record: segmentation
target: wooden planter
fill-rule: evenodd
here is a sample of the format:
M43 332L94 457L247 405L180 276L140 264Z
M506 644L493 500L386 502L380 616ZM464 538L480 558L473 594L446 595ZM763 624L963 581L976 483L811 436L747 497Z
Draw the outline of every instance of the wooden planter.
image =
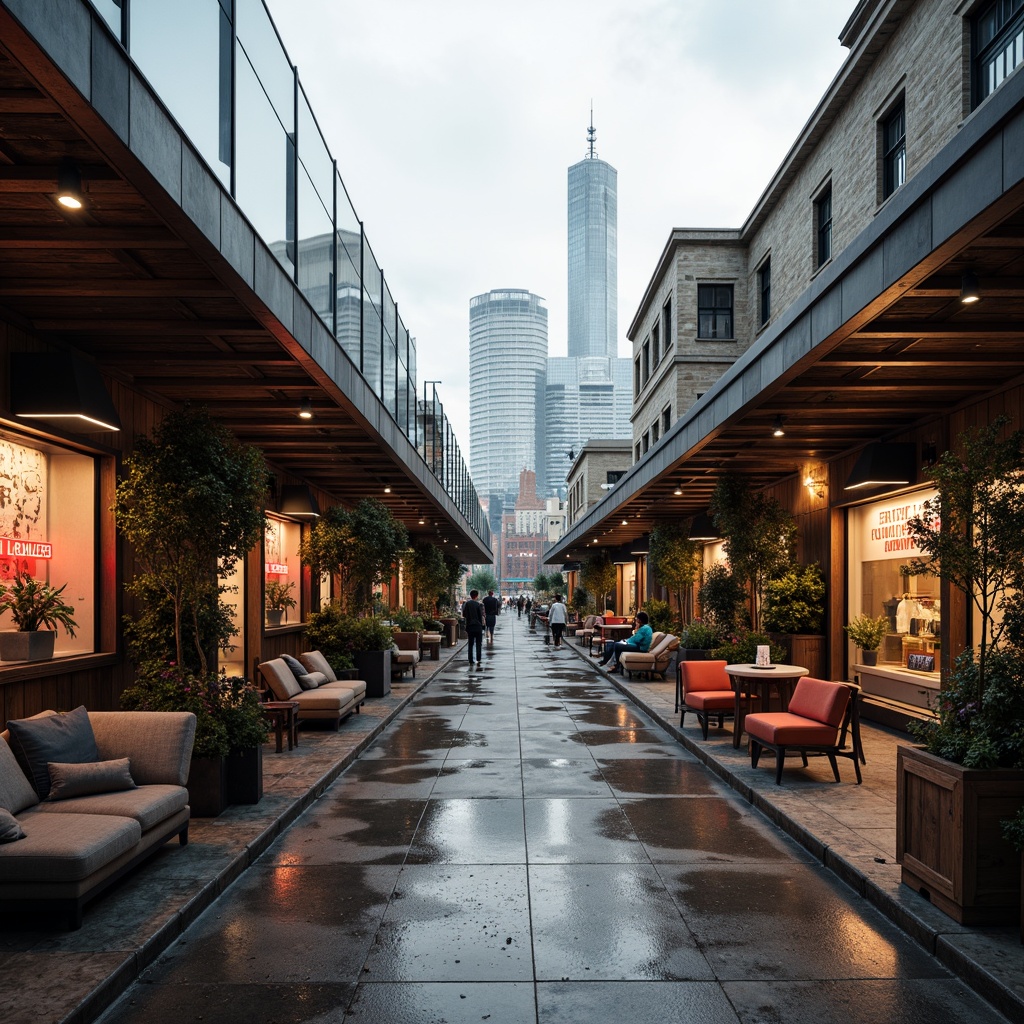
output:
M187 785L189 797L189 806L192 817L216 817L227 807L226 786L226 769L224 757L192 757Z
M787 663L807 668L810 677L826 679L826 648L824 635L808 634L773 634L771 639L785 647L787 652Z
M706 649L701 649L679 648L679 652L678 661L701 661L708 660L709 651Z
M1021 857L1001 835L1000 821L1012 817L1024 801L1024 771L1011 769L981 770L968 769L938 757L920 748L900 746L897 752L897 860L902 864L902 881L958 922L967 925L1003 925L1017 922L1021 913Z
M226 760L226 799L228 804L257 804L263 795L262 746L257 746L247 750L230 752Z

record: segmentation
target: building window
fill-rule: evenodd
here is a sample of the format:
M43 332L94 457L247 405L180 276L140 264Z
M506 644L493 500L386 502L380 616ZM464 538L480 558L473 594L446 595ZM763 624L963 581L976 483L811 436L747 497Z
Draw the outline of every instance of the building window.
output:
M663 434L668 432L671 426L671 406L667 406L662 413L662 432Z
M698 285L698 338L706 340L725 339L733 339L733 285Z
M644 342L642 349L642 385L646 385L650 377L651 361L651 352L650 341L649 339Z
M649 451L650 447L650 435L649 430L642 435L642 451L644 455Z
M606 471L606 483L612 485L617 484L619 481L625 474L625 470L619 470L615 471Z
M831 259L832 253L832 189L830 183L820 195L815 204L816 248L816 267L820 268Z
M269 516L265 527L264 550L265 592L267 596L265 611L266 624L271 627L305 620L301 591L302 570L299 555L302 531L302 526L298 523ZM272 593L280 596L274 601L269 600ZM288 607L288 600L294 601L294 606Z
M661 357L660 328L660 324L656 322L653 327L651 335L652 349L652 366L656 367L660 361Z
M635 462L639 462L641 457L641 444L638 440L635 445Z
M906 176L906 130L904 102L901 100L899 104L882 123L883 199L887 199L904 183Z
M974 55L973 62L974 93L972 106L977 106L1001 85L1004 80L1024 59L1024 0L994 0L975 17L972 35Z
M771 318L771 261L769 256L764 261L758 271L758 281L760 326L766 325Z
M652 443L656 445L660 437L660 420L655 420L651 428L652 438Z
M670 296L663 305L662 316L661 320L663 327L663 349L667 353L672 344L673 333L672 328L672 300Z
M638 354L634 364L634 399L639 395L641 388L641 360Z

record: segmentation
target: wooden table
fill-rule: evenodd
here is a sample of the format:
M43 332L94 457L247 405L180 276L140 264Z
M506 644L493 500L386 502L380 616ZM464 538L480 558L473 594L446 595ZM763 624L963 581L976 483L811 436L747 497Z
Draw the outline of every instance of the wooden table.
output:
M300 705L295 701L270 701L262 704L275 730L276 742L276 752L282 752L284 734L287 733L289 751L298 745L297 720L297 712Z
M421 644L424 654L424 659L429 652L430 660L439 660L439 653L441 641L440 636L436 639L429 639L425 637L421 639Z
M808 669L800 666L784 665L773 665L763 668L750 664L729 664L725 668L735 695L733 738L733 747L739 749L746 715L750 710L752 694L758 696L760 708L767 710L771 685L775 686L779 696L781 710L786 711L797 680L808 674Z

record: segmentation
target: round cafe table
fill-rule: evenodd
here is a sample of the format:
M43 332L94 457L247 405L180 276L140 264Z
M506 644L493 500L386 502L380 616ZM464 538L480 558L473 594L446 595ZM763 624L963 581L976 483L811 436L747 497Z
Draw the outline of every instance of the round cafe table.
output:
M733 746L739 749L746 714L750 711L753 697L757 696L760 709L767 709L771 686L775 686L778 694L782 711L786 711L797 680L809 674L809 669L799 666L776 664L764 667L748 664L729 664L725 668L735 695Z

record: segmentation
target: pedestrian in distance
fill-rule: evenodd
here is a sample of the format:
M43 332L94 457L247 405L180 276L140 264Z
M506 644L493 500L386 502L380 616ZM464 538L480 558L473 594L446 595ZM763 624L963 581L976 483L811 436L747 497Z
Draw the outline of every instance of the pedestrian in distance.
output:
M489 590L488 596L484 598L482 603L485 615L485 621L488 643L493 645L495 624L497 615L500 614L501 604L500 600L495 596L493 590Z
M521 619L523 612L526 601L525 597L523 595L519 595L517 602L516 600L517 613L517 617Z
M622 672L618 665L618 655L625 650L633 650L646 653L650 647L653 636L653 631L649 624L649 618L646 612L638 611L634 619L634 632L626 641L606 641L603 654L598 663L603 666L607 664L610 672Z
M475 589L470 591L469 599L464 602L462 611L468 637L469 665L472 669L474 662L474 646L476 651L476 667L482 667L482 643L484 628L484 606L477 600L479 592Z
M556 648L561 647L561 641L566 627L568 616L566 605L562 602L562 594L556 594L555 599L548 611L548 622Z

